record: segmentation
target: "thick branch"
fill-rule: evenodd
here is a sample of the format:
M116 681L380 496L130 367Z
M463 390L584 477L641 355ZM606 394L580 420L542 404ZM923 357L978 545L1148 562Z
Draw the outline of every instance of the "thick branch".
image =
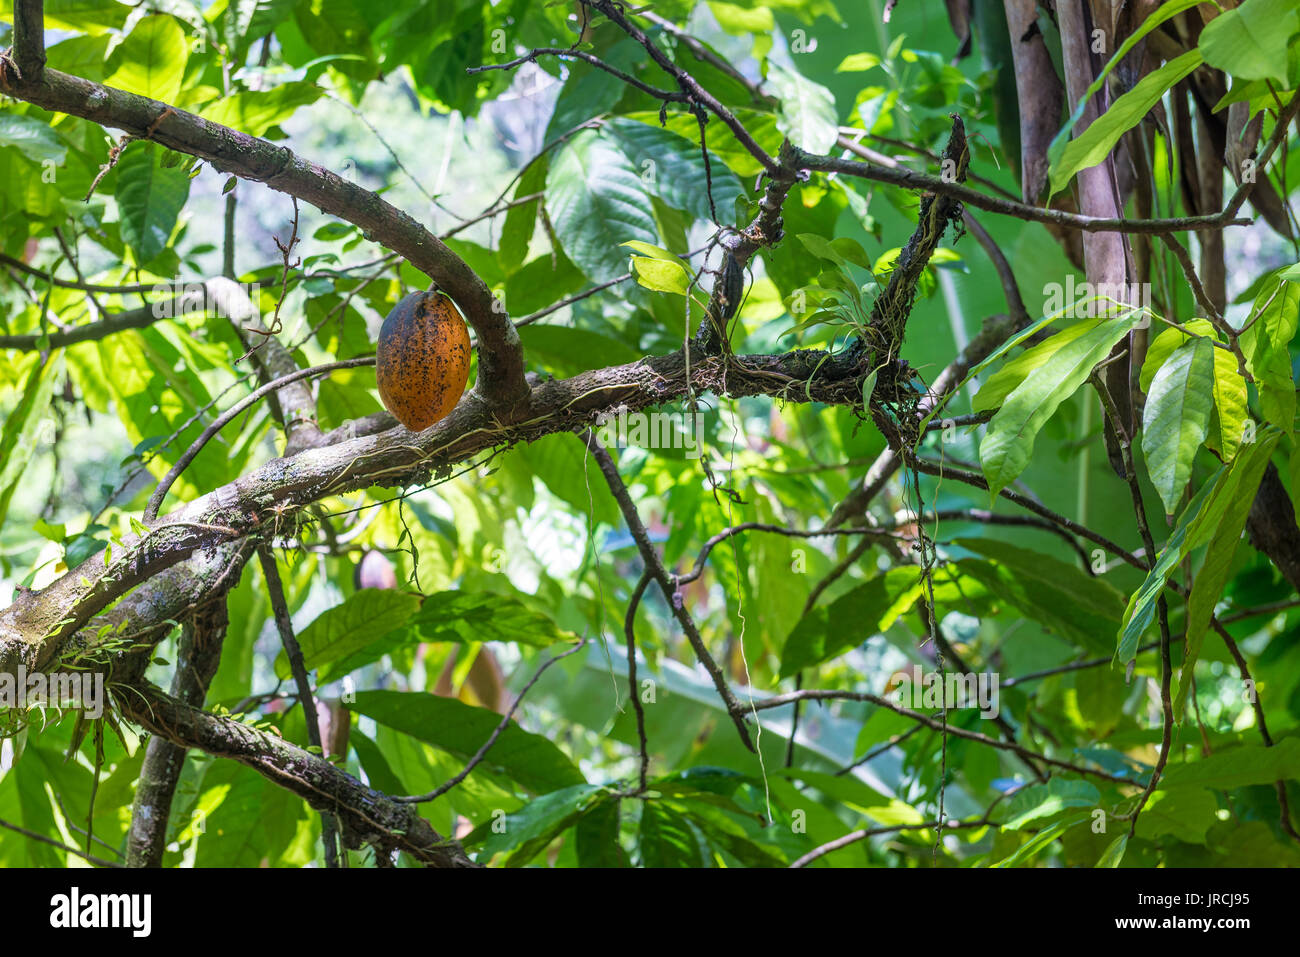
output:
M126 863L128 867L161 867L173 798L183 765L186 749L156 734L148 742L133 807L131 828L128 834ZM216 673L229 618L224 591L183 627L171 692L180 701L189 706L202 708L211 680Z
M302 159L287 148L223 126L157 101L108 87L53 70L46 70L37 78L19 77L0 69L0 92L43 108L77 116L206 160L217 170L261 183L310 203L361 228L364 233L400 255L429 277L459 305L478 336L480 358L478 390L491 405L508 408L526 395L522 346L518 334L486 284L454 252L411 217L372 193L320 166Z
M375 484L393 488L421 484L484 451L592 425L600 418L625 407L632 412L680 398L687 393L687 363L681 351L539 384L532 394L529 419L512 425L502 424L484 402L468 397L447 418L416 436L402 427L306 450L289 458L277 459L145 525L152 529L145 540L130 534L114 550L106 570L102 551L40 592L26 593L0 614L0 670L10 670L23 660L30 669L46 664L68 638L139 583L187 559L197 550L235 541L311 502ZM830 356L818 350L801 350L780 355L712 357L693 355L689 367L691 386L733 396L770 395L788 400L859 405L863 367L849 356Z
M43 31L43 0L16 0L13 11L14 23L14 36L13 57L16 65L25 79L36 81L42 76L46 60Z
M235 760L297 795L320 812L336 814L342 823L346 844L354 849L368 843L383 851L401 849L420 861L434 867L475 867L456 842L442 838L413 808L395 803L386 796L365 785L330 762L278 737L227 717L205 713L145 684L120 694L120 703L126 716L139 725L182 746L198 748L210 754Z

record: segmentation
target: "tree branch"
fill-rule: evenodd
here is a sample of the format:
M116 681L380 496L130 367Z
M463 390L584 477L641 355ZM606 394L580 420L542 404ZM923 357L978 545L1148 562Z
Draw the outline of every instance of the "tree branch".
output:
M281 146L223 126L163 103L49 69L33 79L0 69L0 92L43 108L87 119L207 161L217 170L266 185L310 203L361 228L362 232L400 255L431 279L458 304L477 334L480 355L478 391L494 408L510 408L527 395L521 342L515 328L485 283L445 244L408 215L374 194Z
M318 811L337 814L342 825L345 845L354 850L368 843L381 851L401 850L432 867L476 867L457 842L443 838L412 808L395 803L385 795L365 785L330 762L276 736L227 717L209 714L186 704L152 686L134 685L117 696L124 714L135 723L184 747L195 747L213 755L237 761L297 795Z
M156 734L148 742L133 806L131 827L127 837L126 867L161 867L165 847L173 798L183 766L186 749ZM221 650L229 620L225 591L221 592L183 626L171 691L172 695L185 704L201 708L220 661Z

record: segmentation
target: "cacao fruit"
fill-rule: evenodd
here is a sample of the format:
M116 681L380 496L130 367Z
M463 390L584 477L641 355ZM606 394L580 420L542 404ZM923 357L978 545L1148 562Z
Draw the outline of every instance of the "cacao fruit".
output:
M454 409L466 387L470 365L471 349L465 322L449 298L441 293L417 292L404 297L386 317L379 334L376 371L379 394L386 408L412 432L422 431L444 418Z

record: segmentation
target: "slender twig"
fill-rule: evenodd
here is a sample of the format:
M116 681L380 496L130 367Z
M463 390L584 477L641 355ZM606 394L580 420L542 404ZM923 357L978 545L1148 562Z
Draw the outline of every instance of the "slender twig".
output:
M342 369L374 364L374 357L359 357L300 370L267 383L252 392L214 420L186 451L164 477L149 499L144 514L144 520L148 522L155 518L167 492L175 481L209 441L214 436L227 424L258 400L292 382Z
M885 708L935 730L943 730L944 722L895 703L885 697L871 693L828 689L807 689L800 691L781 694L753 702L753 709L760 710L783 707L799 700L820 700L839 699L866 702ZM1138 782L1097 769L1090 768L1035 752L1015 742L998 739L948 723L946 730L948 734L1014 753L1024 759L1037 761L1077 773L1102 778L1116 783L1137 786Z
M694 621L650 540L649 535L615 463L594 434L587 430L580 437L593 456L606 480L645 563L645 567L658 585L674 616L681 625L698 659L712 680L746 748L753 751L754 747L743 717L743 707L735 696L700 634Z
M648 788L649 757L644 708L641 701L640 690L637 686L636 644L635 635L635 618L641 600L653 576L647 567L642 574L630 598L624 626L627 650L628 666L629 693L635 712L640 753L639 788L637 792L628 796L645 793Z
M434 800L452 789L462 782L486 756L489 751L509 725L515 713L526 695L541 677L552 665L582 649L588 641L584 637L568 650L548 658L541 665L521 690L506 713L483 744L470 759L462 770L437 788L425 794L414 796L398 796L391 799L397 803L424 803Z
M873 836L916 830L937 830L942 831L997 826L994 822L983 819L974 821L933 821L920 824L885 826L855 831L820 846L798 858L788 866L791 868L802 868L825 855Z
M326 757L322 743L316 699L313 694L302 651L294 633L277 564L269 546L263 543L258 545L258 554L274 617L298 692L306 721L308 742L314 747L319 749L322 757ZM322 839L324 843L327 869L340 867L338 839L338 821L330 811L322 811Z
M93 856L79 849L55 840L2 819L0 819L0 826L15 832L28 838L54 847L64 852L72 854L98 866L109 868L121 868L120 864Z

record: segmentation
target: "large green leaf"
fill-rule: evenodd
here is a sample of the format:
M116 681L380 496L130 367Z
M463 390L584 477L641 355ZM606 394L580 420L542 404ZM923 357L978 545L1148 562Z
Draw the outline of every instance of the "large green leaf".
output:
M421 604L419 596L392 590L368 588L359 590L342 603L323 612L297 636L307 670L312 671L342 661L349 666L322 670L320 681L330 681L334 675L344 674L356 667L378 659L383 652L370 656L363 653L380 639L402 626ZM292 675L286 653L282 650L275 660L276 675L283 679ZM353 663L358 657L366 660Z
M210 120L258 137L262 136L272 127L289 119L302 107L314 102L325 92L314 84L295 80L264 91L246 91L222 98L202 110L201 115Z
M1289 345L1297 333L1297 322L1300 317L1300 284L1284 280L1278 270L1264 279L1252 309L1253 323L1241 336L1240 343L1259 391L1261 411L1266 419L1290 434L1293 428L1296 402Z
M117 183L115 194L119 209L122 237L132 247L139 265L149 264L166 247L189 194L190 178L181 166L166 167L162 165L164 148L152 143L128 146L117 166Z
M63 163L68 148L49 124L26 115L6 112L0 114L0 147L9 146L15 147L33 162L53 161L57 165Z
M184 30L172 16L154 15L140 20L112 55L110 62L115 68L107 80L108 85L167 103L173 103L180 93L189 51Z
M1055 352L1025 377L1024 381L1011 392L991 421L980 447L981 465L993 499L1003 487L1014 481L1029 463L1037 433L1060 405L1082 385L1119 340L1131 330L1139 318L1134 314L1123 318L1091 320L1091 328Z
M607 788L581 783L536 798L517 810L482 823L464 839L465 846L473 847L481 843L480 858L487 860L504 851L513 851L505 861L507 867L524 866L562 833L586 816L611 803L606 800Z
M682 868L703 866L703 862L698 839L687 818L673 807L658 801L645 801L640 824L639 845L642 866L649 868L673 867Z
M897 617L908 610L922 593L922 580L916 568L899 567L888 571L846 593L827 606L815 607L799 621L785 642L779 677L785 678L837 656L890 626Z
M1143 416L1142 447L1151 479L1169 514L1176 513L1183 492L1190 478L1194 456L1207 435L1214 403L1214 346L1207 338L1193 338L1175 350L1157 372L1152 380Z
M599 130L584 130L556 149L547 178L547 209L565 253L590 279L607 282L626 271L626 254L618 247L631 238L655 244L659 236L651 210L651 191L642 178L642 172L614 138Z
M1288 88L1288 46L1300 27L1300 14L1293 0L1246 0L1238 8L1226 10L1208 23L1200 35L1199 47L1206 62L1238 79L1249 80L1272 80Z
M23 391L15 407L6 414L0 436L0 526L3 526L11 499L42 439L42 424L50 410L51 398L63 364L61 355L57 350L42 361L38 358L32 362Z
M1248 509L1254 497L1262 471L1281 434L1278 430L1268 429L1259 439L1203 485L1184 509L1142 585L1131 596L1124 614L1116 652L1117 661L1126 664L1134 658L1141 636L1154 619L1157 601L1172 571L1192 552L1209 541L1230 511L1244 506Z
M1208 756L1168 767L1161 781L1161 787L1168 789L1197 786L1219 790L1225 790L1253 785L1270 784L1276 780L1293 781L1300 779L1300 739L1293 736L1279 740L1272 748L1261 744L1248 744L1220 751Z
M355 701L346 704L349 709L467 761L487 740L500 723L501 716L489 710L468 705L456 699L415 692L368 691L355 694ZM486 754L481 766L505 775L532 792L544 793L585 783L582 773L555 745L545 738L525 731L511 721Z
M968 559L959 560L958 565L964 573L978 580L994 594L1011 603L1028 617L1095 653L1110 651L1111 639L1122 615L1124 604L1123 595L1111 586L1076 567L1049 556L1007 542L984 538L957 538L954 543L993 560L996 565Z
M1018 790L1007 803L1005 820L1001 827L1008 830L1018 830L1031 823L1073 807L1097 807L1100 803L1100 794L1096 787L1088 781L1056 778L1045 784L1034 785Z
M358 631L334 645L322 662L320 681L329 681L369 664L400 648L423 642L453 642L469 644L496 640L540 648L574 638L557 627L549 617L533 610L516 598L502 595L456 591L444 591L427 596L417 611L401 614L401 606L393 605L390 615L378 617L374 628L369 626L363 616L358 622ZM373 590L364 590L333 611L341 612L359 597ZM282 655L276 668L288 669ZM341 620L365 613L359 609ZM420 604L417 596L403 596L414 599L413 605Z
M987 378L981 386L972 403L973 412L982 412L997 409L1011 392L1024 381L1027 376L1063 347L1096 328L1093 322L1079 322L1064 328L1005 363L997 372Z
M1181 715L1191 683L1191 679L1213 611L1231 574L1232 564L1245 523L1272 451L1278 441L1279 433L1272 432L1240 455L1240 469L1233 468L1239 475L1235 497L1229 500L1213 529L1202 565L1194 580L1188 601L1185 642L1186 651L1179 679L1175 713Z
M690 140L671 131L623 117L614 117L603 126L602 132L618 142L626 154L644 171L654 170L646 187L672 208L683 210L697 219L707 220L711 217L704 159L698 146ZM744 193L740 181L721 161L714 157L709 165L714 206L724 221L734 208L736 199Z

